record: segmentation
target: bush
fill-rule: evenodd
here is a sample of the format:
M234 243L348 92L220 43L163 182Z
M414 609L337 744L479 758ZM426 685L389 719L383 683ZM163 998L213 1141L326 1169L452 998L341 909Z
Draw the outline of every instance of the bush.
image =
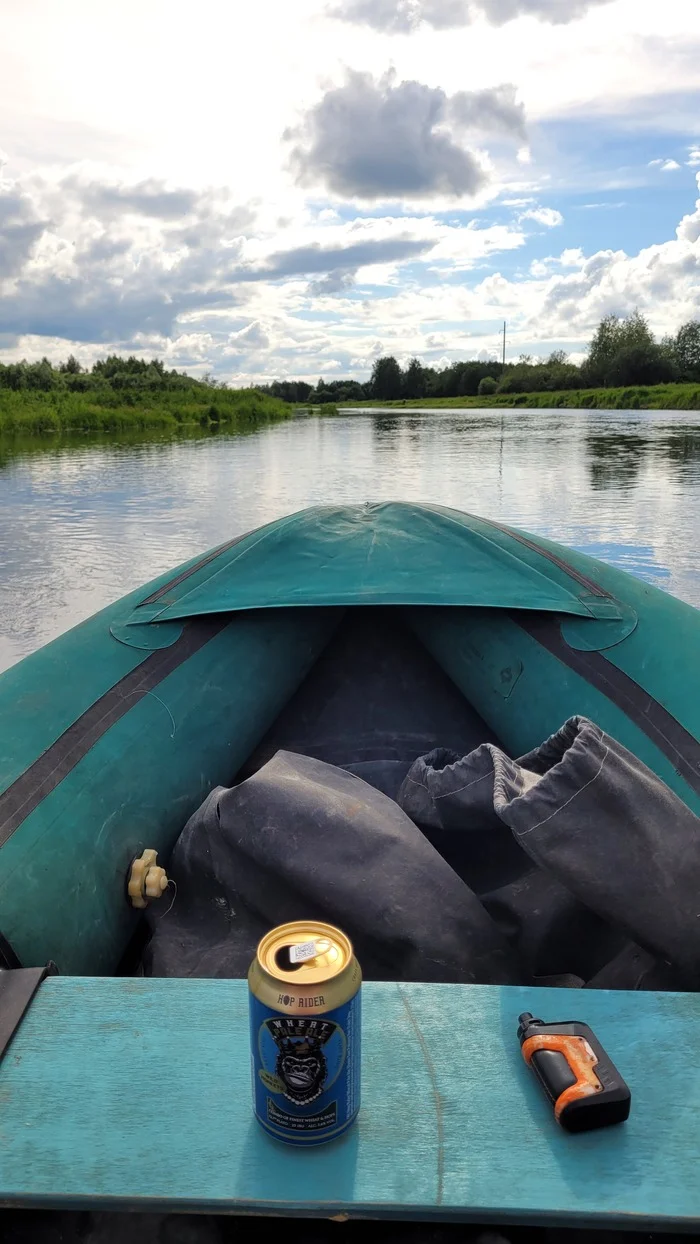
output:
M490 396L496 393L498 386L497 380L490 376L486 376L481 379L478 386L478 396Z
M644 385L654 385L671 382L675 377L675 370L672 362L656 344L646 346L630 345L619 350L610 363L606 375L606 383L612 387L623 386L638 383Z

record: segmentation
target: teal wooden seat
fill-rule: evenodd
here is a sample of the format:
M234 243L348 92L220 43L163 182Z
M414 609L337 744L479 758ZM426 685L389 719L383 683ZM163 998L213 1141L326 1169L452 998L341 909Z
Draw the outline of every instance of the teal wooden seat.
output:
M371 983L364 987L363 1107L357 1127L341 1140L310 1152L284 1146L266 1137L251 1116L246 984L242 981L68 978L46 979L0 1066L0 1202L7 1206L225 1212L409 1218L689 1230L700 1222L700 997L691 995ZM559 1129L531 1073L521 1059L516 1035L517 1017L525 1008L551 1020L576 1018L590 1023L633 1090L632 1114L626 1125L573 1137Z

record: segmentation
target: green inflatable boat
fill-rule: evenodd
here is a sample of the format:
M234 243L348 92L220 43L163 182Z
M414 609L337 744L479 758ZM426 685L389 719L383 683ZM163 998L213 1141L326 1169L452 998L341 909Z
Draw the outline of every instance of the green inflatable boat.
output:
M409 640L512 755L523 755L574 714L590 717L643 761L700 814L700 703L697 668L700 616L694 609L618 570L519 530L436 506L387 503L352 507L326 506L303 511L232 540L132 593L8 670L0 679L0 948L6 966L56 962L62 974L114 974L137 928L139 895L154 857L147 855L134 889L133 861L153 850L164 865L186 820L215 785L229 785L261 747L301 687L354 626L364 638L381 633L385 648L401 654ZM156 866L149 889L160 888Z

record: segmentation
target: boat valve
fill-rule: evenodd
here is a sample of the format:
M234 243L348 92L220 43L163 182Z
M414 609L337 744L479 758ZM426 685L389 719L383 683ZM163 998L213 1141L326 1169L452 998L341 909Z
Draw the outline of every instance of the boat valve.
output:
M157 864L157 852L153 849L145 849L140 857L135 857L132 861L127 881L127 898L133 908L144 909L150 902L161 898L169 883L165 869Z

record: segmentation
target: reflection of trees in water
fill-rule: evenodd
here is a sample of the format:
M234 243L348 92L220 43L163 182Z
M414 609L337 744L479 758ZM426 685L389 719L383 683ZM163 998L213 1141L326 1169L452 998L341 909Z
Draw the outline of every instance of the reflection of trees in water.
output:
M443 409L429 410L425 412L410 409L396 414L392 411L379 414L372 411L372 433L379 440L393 439L402 436L402 443L409 442L420 445L427 438L438 436L444 438L457 435L471 438L472 448L498 442L506 429L508 441L517 442L519 435L527 442L532 436L513 419L509 419L497 411L490 415L468 416L462 411L449 412Z
M585 443L591 487L597 489L631 488L636 484L645 459L650 454L658 461L667 462L681 471L685 469L697 470L700 465L700 425L684 425L676 428L666 426L657 430L650 426L650 436L644 436L636 432L602 433L589 433L585 438Z
M700 461L700 426L685 426L665 432L661 440L664 456L672 463L682 468L694 468Z
M375 416L372 421L372 431L374 436L379 440L393 439L400 427L402 421L397 417Z
M651 447L650 439L633 432L617 433L588 433L584 441L591 486L594 490L617 489L629 489L636 484L645 456Z
M402 447L409 445L416 449L420 448L425 444L426 434L430 436L430 430L422 418L411 417L405 413L399 416L374 416L372 422L372 434L376 441L384 447L394 445L398 447L399 443Z
M176 442L195 440L226 440L241 434L249 435L260 429L255 427L239 429L230 434L217 424L206 428L189 425L183 428L125 429L109 432L45 434L24 436L20 435L0 436L0 471L15 462L36 457L71 458L88 454L93 447L104 447L116 454L122 452L129 457L135 449L144 455L150 449L157 453L163 446Z

